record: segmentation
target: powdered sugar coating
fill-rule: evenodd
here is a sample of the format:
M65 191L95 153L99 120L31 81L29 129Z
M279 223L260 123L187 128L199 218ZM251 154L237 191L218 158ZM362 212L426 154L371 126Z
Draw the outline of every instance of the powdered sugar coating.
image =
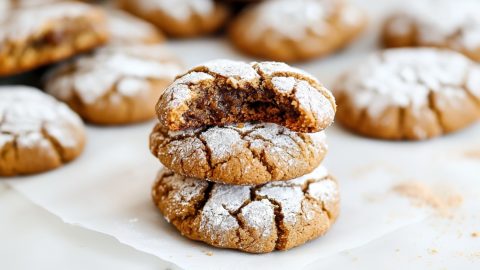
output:
M296 40L304 38L309 32L320 36L325 35L330 27L328 20L338 9L339 1L329 0L299 0L295 1L285 0L277 0L275 1L265 1L257 6L254 11L256 16L249 30L251 38L256 39L261 38L263 33L270 30L274 31L280 36Z
M297 131L310 132L321 131L333 122L336 109L334 98L331 92L323 87L312 75L283 63L273 62L253 62L249 64L237 61L218 59L206 63L193 68L183 76L178 77L174 83L167 88L157 104L157 112L160 122L166 126L174 125L182 126L186 121L184 114L188 112L195 102L203 102L202 95L212 90L219 92L215 95L223 95L223 91L253 92L254 91L271 93L277 97L281 96L292 100L285 106L292 106L292 110L298 111L300 115L298 122L307 122L304 127L294 127L295 123L288 127ZM224 82L227 84L217 88L216 85ZM174 130L182 129L177 127L173 128L169 127ZM273 105L277 100L272 100Z
M417 0L413 1L409 1L408 5L404 5L398 13L398 15L389 26L388 30L398 34L405 34L410 28L412 24L416 26L416 31L419 42L423 44L449 44L456 48L471 50L475 50L480 48L480 2L476 0L462 0L458 1L442 0Z
M79 117L64 104L57 101L51 97L31 87L15 86L5 86L0 88L0 150L6 143L16 141L18 147L30 147L34 146L47 147L52 147L45 135L54 138L62 148L74 148L79 145L78 134L73 133L83 131L83 124Z
M215 4L213 0L151 0L137 0L139 6L145 11L160 10L165 13L178 20L186 21L194 15L207 16L213 12L215 7Z
M93 104L113 91L118 95L122 96L131 97L150 91L150 84L149 80L160 80L171 81L181 70L181 66L176 58L165 48L161 45L121 45L102 48L90 55L77 58L72 61L61 66L49 74L47 81L47 91L51 94L63 100L69 100L74 95L78 96L81 101L85 104Z
M348 73L335 89L340 93L345 93L356 108L366 109L371 117L380 116L386 109L392 106L418 108L428 105L429 94L433 92L449 96L453 98L459 95L465 97L470 93L476 95L480 92L480 85L475 78L477 72L469 72L478 69L477 65L462 55L456 52L424 48L426 49L400 49L388 50L367 59L362 65ZM470 87L463 89L464 82L470 82Z
M89 13L98 10L90 5L74 2L64 2L51 5L44 5L20 9L11 11L7 18L5 19L0 28L0 42L23 40L40 30L44 27L56 21L68 18L79 18L87 17Z
M246 123L239 126L230 125L200 129L189 129L184 131L164 132L158 124L150 136L150 145L152 153L166 166L174 171L191 177L204 178L223 183L258 184L274 180L288 180L309 172L319 165L328 150L325 133L323 132L309 134L297 133L278 125L270 123Z
M114 9L107 9L108 21L108 25L109 31L111 35L110 42L125 44L138 43L143 43L156 40L162 38L158 30L151 24L127 13L123 11Z

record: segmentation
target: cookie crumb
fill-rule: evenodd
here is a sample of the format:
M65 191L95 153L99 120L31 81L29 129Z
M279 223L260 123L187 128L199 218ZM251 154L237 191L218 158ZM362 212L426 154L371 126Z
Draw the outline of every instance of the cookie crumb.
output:
M205 255L209 256L213 256L214 255L213 252L209 251L202 250L204 251L202 251Z
M468 150L464 152L463 151L463 155L465 158L472 159L480 159L480 149L475 149L473 150Z
M472 238L476 238L480 236L480 232L472 232L471 235Z
M430 255L436 255L438 252L438 250L433 248L434 249L429 249L428 251Z
M463 198L458 194L451 193L445 194L446 193L439 194L430 187L422 183L410 181L411 182L407 182L401 183L393 187L393 191L402 196L409 198L415 206L420 207L427 206L431 208L437 212L440 216L447 217L451 216L450 209L459 207L463 203Z

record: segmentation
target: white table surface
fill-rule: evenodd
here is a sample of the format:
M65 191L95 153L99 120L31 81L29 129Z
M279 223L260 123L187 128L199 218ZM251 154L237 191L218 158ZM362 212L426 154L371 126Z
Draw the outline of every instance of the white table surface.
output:
M5 184L0 183L0 269L176 269L176 267L157 258L120 243L112 237L65 223L58 217L39 207ZM386 235L367 244L318 261L307 267L311 269L375 269L379 268L398 269L480 269L480 237L473 241L468 235L473 231L480 231L479 223L460 224L436 217L432 217L421 222L413 224ZM357 0L357 2L370 12L372 18L370 32L354 46L340 54L327 59L331 65L346 67L359 61L367 52L372 51L375 46L379 20L396 1L368 0ZM233 50L224 40L205 40L195 41L194 51L190 42L174 42L169 45L180 54L186 63L204 61L213 58L231 56ZM318 64L323 60L317 60L300 66L317 75L330 72L328 66ZM421 235L416 232L430 230L435 233ZM326 84L329 84L336 74L329 74ZM215 51L209 50L212 43L219 44ZM470 248L466 250L457 250L463 243ZM479 210L474 218L480 220L480 202L478 202ZM455 249L450 247L451 241L456 241Z

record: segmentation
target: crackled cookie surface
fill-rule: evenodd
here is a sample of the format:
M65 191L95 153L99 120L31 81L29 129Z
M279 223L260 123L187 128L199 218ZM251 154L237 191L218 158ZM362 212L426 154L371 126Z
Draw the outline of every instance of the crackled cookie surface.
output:
M181 65L175 56L162 45L121 45L106 47L98 50L90 55L79 57L62 65L46 76L46 91L61 100L65 102L85 119L90 122L100 124L123 124L147 120L155 117L155 103L164 90L173 80L176 75L181 72Z
M86 4L71 2L37 6L10 11L7 17L0 22L0 76L18 73L25 71L69 57L83 51L89 50L106 42L108 37L104 14L101 10Z
M168 35L176 37L188 37L208 34L214 32L223 26L229 14L229 12L225 5L218 3L213 0L139 0L135 1L127 0L117 0L118 6L150 22L158 27Z
M389 47L422 46L432 46L453 49L463 53L476 61L480 61L480 1L474 0L461 0L457 1L441 0L420 0L416 1L410 1L408 5L398 11L387 20L384 29L383 37L385 45Z
M0 176L9 176L42 172L56 168L67 162L76 158L83 150L85 138L84 126L80 118L64 104L34 88L18 86L1 86L0 92Z
M242 123L255 121L276 123L298 132L320 132L333 122L336 108L335 101L330 91L325 88L312 76L300 70L282 63L272 62L248 63L226 60L215 60L193 68L185 74L178 77L174 83L168 87L157 103L157 112L161 125L172 131L209 126L215 126L233 123Z
M336 219L339 211L339 191L336 181L329 175L324 167L319 167L312 173L287 182L273 182L265 185L255 186L239 186L220 184L181 176L168 170L161 171L152 192L153 199L168 222L172 224L186 237L218 247L236 249L252 253L264 253L276 250L286 250L302 244L325 234Z
M296 1L284 0L276 1L266 1L248 8L233 22L229 32L232 42L241 50L253 56L276 61L299 61L327 55L347 45L362 31L366 24L365 14L344 1L332 0L300 0Z
M169 132L162 129L161 125L157 125L150 137L150 147L153 154L167 167L179 174L200 179L207 179L217 182L240 185L262 184L270 181L289 180L311 172L320 164L327 152L326 135L322 132L309 134L303 133L296 133L276 124L248 124L194 129L175 132Z
M357 68L344 75L334 89L339 107L337 118L343 125L356 132L364 135L386 139L401 139L416 140L430 138L461 129L478 120L480 116L480 66L462 55L452 51L433 49L391 49L370 57Z
M127 44L142 43L147 44L160 43L164 41L163 35L159 32L155 26L124 11L116 9L108 9L107 14L108 28L111 36L110 39L110 43L121 44Z

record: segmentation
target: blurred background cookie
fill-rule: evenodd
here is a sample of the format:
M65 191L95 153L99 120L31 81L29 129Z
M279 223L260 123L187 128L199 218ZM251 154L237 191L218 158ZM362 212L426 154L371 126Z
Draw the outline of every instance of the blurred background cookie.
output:
M150 23L121 10L115 9L107 9L106 12L107 16L108 28L110 35L110 43L128 44L137 43L141 43L150 44L163 42L165 38L161 32L156 27Z
M174 37L190 37L208 34L218 31L224 24L229 16L229 11L226 5L210 0L139 0L135 1L127 0L116 0L118 6L150 22L167 34Z
M10 11L8 16L0 23L0 76L4 76L22 72L69 57L83 51L89 50L107 42L108 36L104 14L101 9L86 4L71 2L54 4L21 9Z
M430 46L453 49L463 53L474 60L480 61L480 1L474 0L459 0L455 1L447 0L417 0L413 1L409 1L386 21L383 32L383 41L386 47Z
M284 0L268 1L247 7L233 22L229 30L230 39L237 48L244 52L253 56L271 60L292 62L306 60L327 55L349 44L364 28L366 24L366 18L363 12L347 3L340 0L300 0L296 1Z
M47 92L66 103L86 120L92 123L108 125L117 124L124 124L142 121L153 118L155 114L155 103L164 90L182 70L182 66L177 58L162 45L140 45L113 45L97 50L91 54L79 57L61 65L48 74L45 79Z
M83 124L80 118L64 104L34 88L22 86L1 86L0 91L0 136L0 176L8 176L38 173L56 168L76 158L83 151L85 140L85 132Z
M368 58L356 68L345 74L334 88L334 92L338 105L337 120L352 131L367 136L384 139L407 140L418 140L425 139L456 131L466 127L480 119L480 66L461 54L453 51L423 48L393 49L382 52Z

